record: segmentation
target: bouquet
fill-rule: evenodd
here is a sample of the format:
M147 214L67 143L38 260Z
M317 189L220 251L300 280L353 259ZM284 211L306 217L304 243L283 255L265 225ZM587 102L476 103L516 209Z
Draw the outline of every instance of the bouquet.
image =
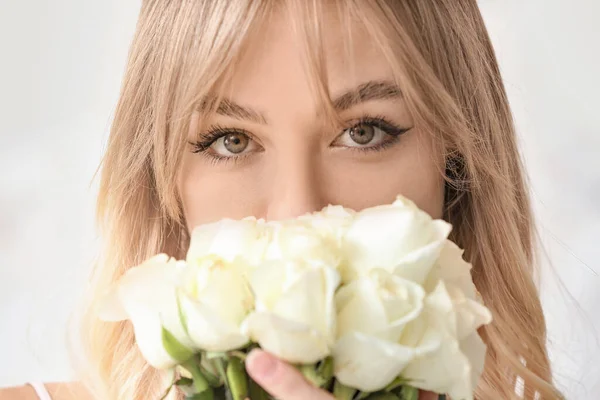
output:
M289 220L273 222L251 217L240 220L227 219L196 227L193 231L185 262L160 254L127 271L112 288L100 311L100 317L107 321L130 320L133 325L137 346L149 364L156 368L170 371L172 382L165 395L175 386L184 391L188 399L230 398L234 400L271 398L246 373L243 360L252 348L259 347L296 366L311 383L331 392L338 399L417 399L418 388L448 395L454 400L473 399L473 391L483 370L486 347L477 332L478 327L491 322L491 313L483 304L470 276L471 265L462 259L463 251L447 238L452 226L441 220L435 220L408 200L399 196L395 202L356 212L339 206L329 206L320 211Z

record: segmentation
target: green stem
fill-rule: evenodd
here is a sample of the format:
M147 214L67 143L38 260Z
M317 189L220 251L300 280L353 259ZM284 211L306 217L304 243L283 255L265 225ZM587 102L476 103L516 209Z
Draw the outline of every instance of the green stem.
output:
M408 385L404 385L401 390L400 395L401 400L418 400L419 396L419 391L418 389Z
M268 400L271 398L270 397L264 389L253 380L249 377L249 396L251 400Z
M247 378L244 366L243 361L236 357L230 357L228 361L226 372L228 383L229 389L231 393L233 400L242 400L246 399L248 395L248 391Z
M318 367L314 364L304 365L299 365L298 368L303 375L313 386L323 388L330 382L333 376L333 360L330 358L326 358L328 359L323 360Z
M222 380L227 390L229 390L229 383L228 383L226 370L225 361L223 358L216 358L214 359L213 360L213 365L215 365L216 369Z
M199 361L197 357L192 357L181 365L192 374L194 388L197 393L201 393L208 390L211 390L208 382L201 372L199 365Z

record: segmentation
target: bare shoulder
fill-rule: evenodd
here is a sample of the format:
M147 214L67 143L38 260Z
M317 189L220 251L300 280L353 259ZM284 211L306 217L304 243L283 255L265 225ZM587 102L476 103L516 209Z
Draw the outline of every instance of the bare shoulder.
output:
M14 400L12 399L33 400L38 399L32 387L28 385L22 385L24 386L19 386L4 388L0 388L0 400Z
M51 383L45 384L45 386L53 400L91 400L93 399L82 384L75 382L70 382L68 383ZM23 385L19 386L4 388L0 388L0 400L40 400L33 388L29 385Z

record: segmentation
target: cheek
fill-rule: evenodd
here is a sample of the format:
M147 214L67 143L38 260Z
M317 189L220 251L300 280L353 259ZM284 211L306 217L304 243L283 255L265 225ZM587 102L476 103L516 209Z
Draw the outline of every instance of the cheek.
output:
M187 225L190 230L195 226L225 218L240 219L252 215L258 215L255 201L260 195L255 179L248 179L248 175L242 172L236 173L218 173L207 163L199 162L192 153L184 162L184 166L180 177L179 186Z
M400 194L415 202L417 206L425 211L435 218L441 218L443 213L444 193L444 182L440 166L444 164L442 155L434 150L434 146L428 135L415 131L408 135L392 156L371 164L365 163L339 162L330 168L327 180L329 187L333 188L329 196L334 202L357 210L391 202Z

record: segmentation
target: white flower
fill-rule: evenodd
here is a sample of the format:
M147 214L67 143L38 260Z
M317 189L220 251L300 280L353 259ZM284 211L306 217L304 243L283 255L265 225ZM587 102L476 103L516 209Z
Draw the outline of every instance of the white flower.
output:
M254 300L245 276L247 265L242 258L237 258L231 263L214 256L206 256L188 264L182 275L180 294L181 309L183 313L189 337L197 348L208 351L221 352L232 350L242 347L248 343L248 337L241 332L240 325L254 307Z
M382 269L373 269L368 274L342 287L336 295L337 321L338 327L337 331L339 339L333 352L336 377L344 384L365 391L376 391L383 388L399 375L405 367L414 357L422 352L426 352L437 346L437 342L415 346L406 346L399 342L407 324L417 318L422 312L425 293L421 286L411 281L392 274Z
M400 197L390 205L386 205L369 208L357 213L344 238L343 249L345 260L341 271L343 281L347 282L364 275L374 268L382 268L390 272L395 273L421 284L424 280L437 257L451 229L451 225L441 220L434 220L426 213L418 209L411 201Z
M198 226L193 229L186 259L189 263L210 255L216 256L228 262L232 262L237 257L242 257L252 265L259 263L263 258L268 244L271 239L271 227L263 221L251 217L240 220L224 219L219 221Z
M491 313L477 298L476 291L470 275L471 265L462 260L462 251L453 243L448 240L439 259L428 278L426 287L433 288L425 301L425 312L419 323L423 326L427 326L439 336L441 346L422 357L415 358L402 373L403 377L414 382L413 386L426 390L447 393L450 397L460 399L472 399L474 390L484 367L486 347L477 332L478 327L490 323L492 319Z
M248 343L248 339L240 330L241 323L253 308L253 298L243 272L246 265L240 257L230 264L215 256L194 259L193 263L178 262L161 254L126 272L107 297L100 311L100 317L106 321L132 320L137 344L146 360L155 368L166 369L185 361L198 350L225 351L241 347Z
M356 214L356 212L350 209L337 205L330 205L317 212L298 217L299 221L304 223L313 229L321 235L335 242L336 246L340 246L344 237Z
M478 327L491 322L491 313L476 299L476 292L470 276L471 266L462 259L462 251L450 241L445 241L438 258L428 270L423 286L383 269L374 269L341 288L336 295L338 318L338 341L333 352L336 376L342 383L366 391L380 390L398 375L407 380L412 386L440 393L446 393L457 399L473 399L473 391L482 372L486 349L477 332Z
M323 229L319 230L298 220L288 220L290 221L270 222L268 223L271 230L271 236L272 240L269 244L264 258L266 261L279 260L301 260L305 263L313 266L320 265L335 267L339 265L341 259L340 246L339 242L326 231Z
M309 265L299 260L281 260L268 262L254 271L250 277L251 286L256 298L256 311L251 314L243 324L243 329L253 341L259 343L262 348L289 362L308 364L321 360L329 355L335 339L335 321L334 294L339 282L339 275L334 267L322 265Z
M177 285L182 269L180 264L163 253L148 260L139 266L128 270L113 288L99 311L100 318L107 321L117 321L130 319L133 325L137 344L142 354L149 363L156 368L165 369L173 366L184 360L175 359L165 348L163 344L163 327L167 330L184 346L183 353L192 348L193 344L186 334L177 311Z

